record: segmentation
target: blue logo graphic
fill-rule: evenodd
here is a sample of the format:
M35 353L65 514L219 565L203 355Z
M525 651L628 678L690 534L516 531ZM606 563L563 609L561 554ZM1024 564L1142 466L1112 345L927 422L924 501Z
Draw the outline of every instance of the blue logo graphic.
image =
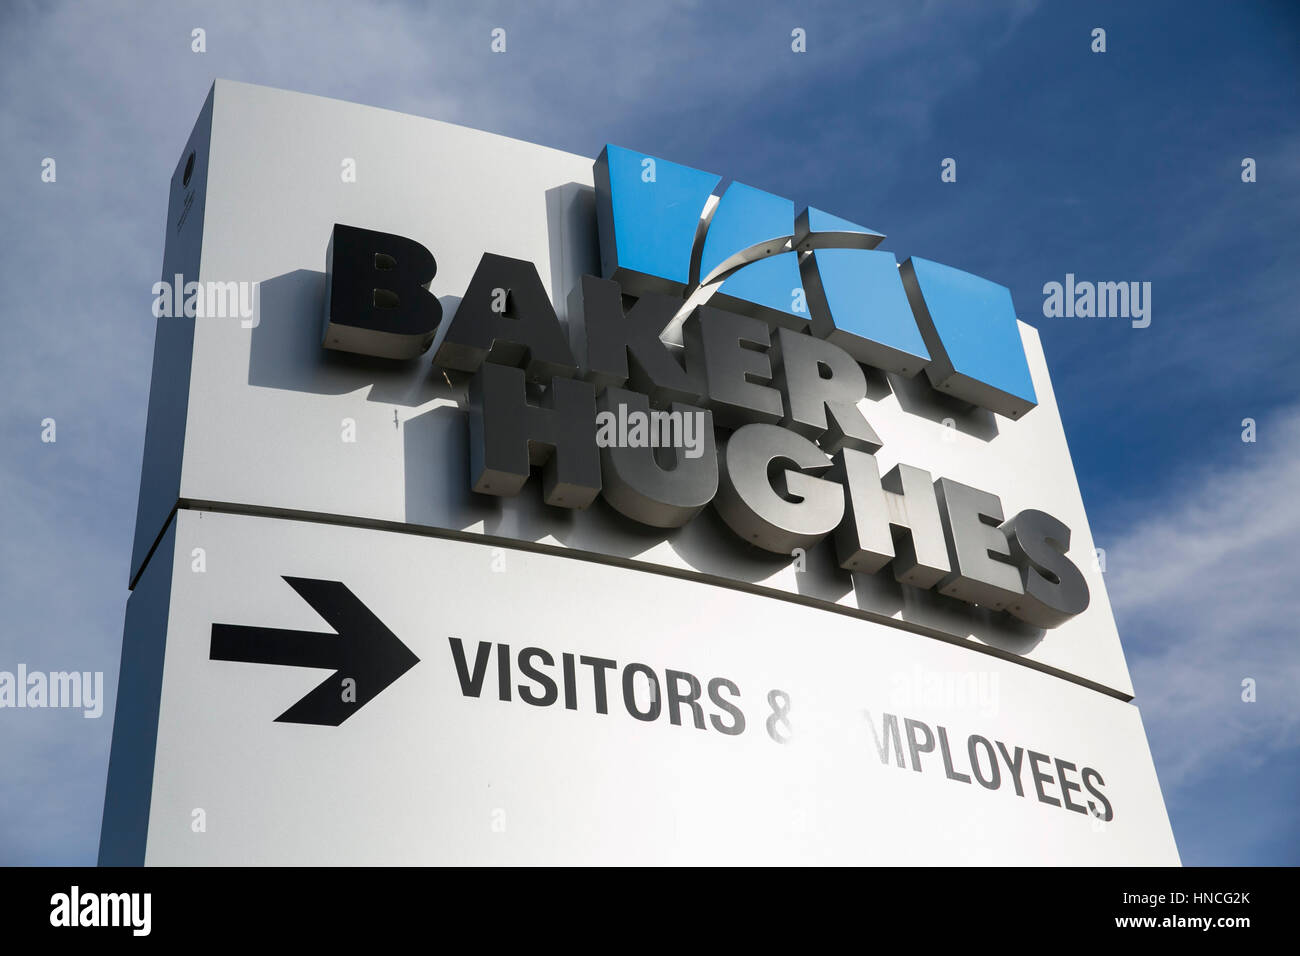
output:
M705 302L765 320L772 325L810 332L843 348L862 364L910 377L924 371L935 390L1017 419L1037 404L1009 290L978 276L912 256L899 266L893 253L876 248L885 235L810 207L797 214L792 201L733 181L718 196L719 176L608 144L594 164L602 273L632 295L654 292L683 296L685 311Z

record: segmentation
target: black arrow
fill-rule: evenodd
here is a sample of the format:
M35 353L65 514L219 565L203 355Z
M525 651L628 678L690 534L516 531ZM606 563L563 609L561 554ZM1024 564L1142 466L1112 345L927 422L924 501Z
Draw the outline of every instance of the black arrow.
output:
M285 581L335 630L335 634L227 624L212 624L210 659L215 660L335 669L334 673L275 720L336 727L417 663L418 658L341 582L283 576ZM344 681L350 679L355 682L345 696Z

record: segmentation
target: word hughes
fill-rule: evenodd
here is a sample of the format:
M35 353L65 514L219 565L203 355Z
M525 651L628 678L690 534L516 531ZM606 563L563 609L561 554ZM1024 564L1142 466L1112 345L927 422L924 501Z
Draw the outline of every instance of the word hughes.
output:
M432 253L411 239L335 224L328 247L323 346L388 359L414 358L431 348L435 366L469 376L470 484L481 495L517 496L538 468L547 505L584 509L600 494L612 508L636 522L667 530L685 525L710 503L736 536L765 551L786 556L833 536L837 563L845 570L876 574L889 567L897 581L1018 617L1034 627L1052 628L1087 609L1090 594L1082 574L1068 556L1071 530L1048 513L1031 509L1006 517L998 496L902 463L882 474L874 456L883 444L858 407L868 390L860 362L838 345L800 329L774 328L759 318L706 305L693 309L682 327L683 346L665 343L661 337L684 303L678 297L648 292L630 303L617 282L585 275L571 296L567 334L532 262L484 253L453 316L444 322L440 302L427 289L437 271ZM653 408L704 424L688 450L649 442L597 441L597 424L648 417Z

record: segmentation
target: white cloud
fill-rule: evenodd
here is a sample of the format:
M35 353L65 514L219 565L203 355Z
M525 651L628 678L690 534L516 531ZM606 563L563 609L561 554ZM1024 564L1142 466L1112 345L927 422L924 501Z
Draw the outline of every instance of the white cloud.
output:
M1129 657L1139 704L1165 790L1199 782L1208 774L1251 768L1300 748L1300 711L1294 704L1300 681L1300 494L1300 406L1259 422L1257 443L1241 443L1236 432L1204 441L1203 450L1210 462L1164 497L1135 501L1129 509L1135 520L1108 547L1107 585ZM1257 681L1257 703L1243 703L1241 683L1247 677Z

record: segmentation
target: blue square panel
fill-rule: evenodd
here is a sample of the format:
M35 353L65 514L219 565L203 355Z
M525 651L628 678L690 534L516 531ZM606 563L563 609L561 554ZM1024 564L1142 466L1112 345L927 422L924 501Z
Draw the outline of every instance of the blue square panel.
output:
M702 251L699 276L705 284L750 259L722 283L712 304L761 318L770 324L796 328L804 327L808 320L796 254L782 251L792 237L794 225L794 204L789 200L740 183L731 183L721 198L710 220Z
M700 219L710 195L720 181L718 176L621 147L606 145L594 167L598 227L603 278L618 280L628 294L651 292L681 294L689 284L691 258Z
M1015 420L1036 406L1036 397L1009 289L970 273L913 256L903 263L900 274L917 322L933 360L926 371L933 388Z
M823 248L845 248L874 249L885 239L884 234L809 206L800 213L796 221L794 247L801 252Z
M772 255L792 237L794 226L794 204L789 200L733 181L721 198L711 218L702 252L700 281L708 281L719 267L725 265L729 258L761 243L768 244L761 255Z
M810 308L813 334L841 347L862 364L911 377L928 365L930 357L908 302L893 253L881 250L820 248L814 251L802 261L802 276Z
M807 326L809 316L797 256L794 252L784 252L746 264L724 281L710 301L715 306L760 318L769 324L798 330Z

